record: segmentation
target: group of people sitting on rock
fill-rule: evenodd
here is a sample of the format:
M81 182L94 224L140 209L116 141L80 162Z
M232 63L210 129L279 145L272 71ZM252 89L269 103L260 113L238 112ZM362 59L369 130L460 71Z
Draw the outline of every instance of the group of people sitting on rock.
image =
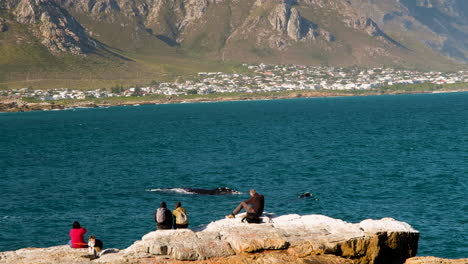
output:
M175 208L172 212L167 208L167 204L163 201L158 209L154 212L154 217L158 230L173 229L180 229L188 227L188 219L186 210L182 207L181 202L177 202ZM235 218L235 215L239 213L243 209L247 212L246 216L241 220L250 223L260 223L261 221L260 217L263 213L264 207L264 196L258 193L257 193L255 189L251 189L249 193L250 193L250 198L240 203L232 212L232 213L226 216L228 218Z
M172 212L167 208L166 202L162 201L159 208L155 211L154 215L154 219L157 225L157 230L169 229L173 229L171 228L178 229L187 228L189 224L188 219L185 208L182 207L181 202L177 202L175 208Z
M154 212L154 217L158 230L171 229L178 229L187 228L189 224L186 210L182 206L181 202L177 202L175 208L172 212L167 208L167 204L165 202L161 202L160 207ZM264 196L258 193L254 189L250 189L250 198L240 203L231 213L225 217L230 218L235 218L235 215L239 213L243 209L247 212L246 216L241 220L250 223L260 223L261 221L260 217L263 213L264 207ZM83 248L99 246L101 250L103 246L101 241L94 238L94 236L90 236L90 240L87 244L84 239L84 235L87 231L86 228L82 227L78 221L74 221L72 228L69 233L70 238L69 245L73 248Z

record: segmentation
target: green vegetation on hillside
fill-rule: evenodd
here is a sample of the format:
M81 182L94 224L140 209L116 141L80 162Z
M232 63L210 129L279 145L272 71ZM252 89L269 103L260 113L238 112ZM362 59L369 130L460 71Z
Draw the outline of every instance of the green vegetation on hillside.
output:
M66 9L86 30L90 37L99 43L99 47L92 53L81 56L68 54L52 55L39 39L33 28L40 26L40 23L24 25L15 22L12 11L0 10L0 15L8 20L8 31L0 33L0 90L21 88L42 89L64 88L88 90L102 88L106 89L119 85L126 87L147 85L153 81L160 82L170 82L197 79L197 72L247 72L238 65L245 62L280 64L289 64L348 66L356 65L370 67L401 67L415 69L436 69L446 71L458 70L466 67L448 59L420 43L412 36L403 34L394 34L390 37L404 44L407 49L401 49L384 41L379 37L371 37L363 31L349 28L343 24L344 15L333 9L307 6L301 3L294 5L304 18L312 22L318 31L330 32L336 40L328 42L322 34L314 40L307 40L288 43L282 49L277 49L264 43L259 44L258 34L269 35L272 29L268 19L279 3L269 1L257 6L253 0L230 0L220 3L210 3L200 19L193 14L184 18L186 10L177 8L167 3L150 19L145 16L130 16L121 11L111 10L97 14L91 14L72 7Z

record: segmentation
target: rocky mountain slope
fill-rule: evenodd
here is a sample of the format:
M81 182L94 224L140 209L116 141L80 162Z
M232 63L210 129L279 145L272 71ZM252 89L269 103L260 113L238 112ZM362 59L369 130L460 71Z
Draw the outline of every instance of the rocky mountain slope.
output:
M52 66L60 56L72 55L71 64L75 64L78 56L97 56L113 63L125 61L135 61L154 68L164 63L170 64L180 59L233 62L260 62L329 65L400 66L413 68L442 69L458 68L468 62L468 2L463 0L251 0L3 0L0 4L0 55L8 53L7 59L0 59L0 64L4 68L13 67L27 55L38 58L25 64L42 64L46 56Z

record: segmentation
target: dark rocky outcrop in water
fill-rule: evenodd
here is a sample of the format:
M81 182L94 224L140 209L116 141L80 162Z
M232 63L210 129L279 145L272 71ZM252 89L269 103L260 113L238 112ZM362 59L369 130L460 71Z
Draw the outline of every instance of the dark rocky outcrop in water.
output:
M5 100L0 102L0 112L20 112L39 111L58 110L62 110L68 108L87 107L85 108L92 107L97 107L99 106L92 102L79 102L75 104L66 106L55 102L39 102L33 103L25 102L21 100Z
M0 112L25 112L32 111L53 110L60 110L64 109L64 106L62 105L51 103L43 102L45 103L26 103L20 100L11 100L13 101L8 101L0 102Z

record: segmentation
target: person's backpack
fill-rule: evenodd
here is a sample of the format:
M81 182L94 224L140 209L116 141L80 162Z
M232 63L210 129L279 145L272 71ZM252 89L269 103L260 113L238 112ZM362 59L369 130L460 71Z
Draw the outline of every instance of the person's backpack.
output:
M181 210L179 211L179 215L180 216L176 217L176 224L178 224L183 225L188 223L188 218L185 212Z
M247 213L246 216L243 217L241 221L244 222L246 221L248 223L255 223L257 224L262 222L262 219L255 214Z
M167 209L165 208L158 208L156 214L156 219L157 223L159 223L160 224L165 222L166 220L166 213L165 213Z

